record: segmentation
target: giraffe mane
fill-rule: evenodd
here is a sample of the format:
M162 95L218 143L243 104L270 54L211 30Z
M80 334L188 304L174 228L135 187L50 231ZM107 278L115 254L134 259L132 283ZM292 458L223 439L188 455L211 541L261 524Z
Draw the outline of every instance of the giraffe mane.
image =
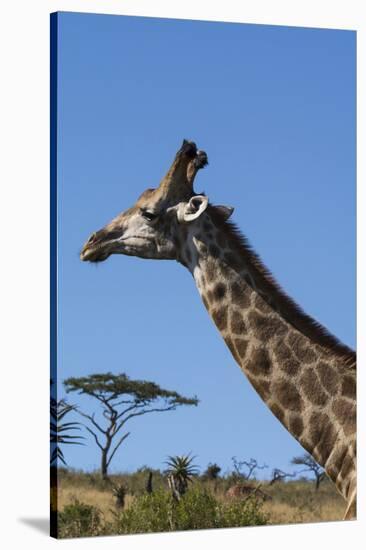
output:
M250 244L248 240L241 232L237 225L230 221L226 220L222 213L210 204L209 213L212 220L218 228L223 231L232 249L238 254L239 262L241 257L244 266L248 267L262 298L279 312L285 320L314 342L326 348L344 360L346 367L356 369L356 352L342 342L321 324L309 315L285 292ZM267 299L271 295L271 302Z

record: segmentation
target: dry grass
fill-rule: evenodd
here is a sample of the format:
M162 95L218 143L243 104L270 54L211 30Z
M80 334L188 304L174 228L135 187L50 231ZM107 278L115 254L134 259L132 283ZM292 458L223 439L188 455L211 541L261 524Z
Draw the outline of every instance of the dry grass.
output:
M301 506L295 507L285 503L277 502L268 502L264 503L263 510L269 517L269 523L273 525L277 524L308 523L328 521L337 521L342 520L345 510L345 506L343 501L339 502L330 502L323 505L312 508Z
M276 484L271 487L264 488L266 492L273 498L264 503L263 509L269 516L269 524L276 524L304 523L342 520L346 507L345 502L333 486L330 481L325 481L316 492L314 484L307 482L293 482Z
M65 505L72 504L75 500L97 507L102 513L105 521L113 521L114 517L114 512L116 512L115 499L113 496L112 492L103 491L96 489L85 487L78 488L66 487L60 486L58 493L58 506L61 511ZM133 495L126 495L125 505L126 509L134 499Z
M315 491L314 483L307 481L280 482L270 486L264 482L261 489L272 498L264 502L263 510L268 517L268 524L284 524L317 522L342 520L345 510L345 502L330 482L326 481L322 483L318 491ZM105 522L113 521L114 515L117 510L112 492L111 485L101 480L98 474L85 474L81 472L64 472L60 477L58 496L58 509L62 510L66 504L70 504L76 499L81 502L97 507L102 513ZM117 484L123 482L128 489L125 501L125 507L128 508L136 495L143 494L146 473L138 473L132 474L122 474L114 476L112 481ZM227 488L230 483L226 478L213 482L206 482L198 478L194 483L206 488L220 501L227 501L226 492ZM155 490L159 488L167 488L166 481L160 473L154 474Z

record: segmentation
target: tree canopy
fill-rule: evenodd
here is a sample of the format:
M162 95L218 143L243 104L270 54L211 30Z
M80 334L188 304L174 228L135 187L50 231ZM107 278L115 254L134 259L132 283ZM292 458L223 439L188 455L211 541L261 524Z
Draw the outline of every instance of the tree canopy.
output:
M185 398L175 391L166 390L162 388L154 382L143 380L131 380L124 372L116 375L109 372L102 374L94 374L84 377L76 378L72 377L65 380L64 384L67 392L77 392L81 394L86 394L98 398L102 401L112 401L124 394L130 395L134 398L125 403L138 402L150 402L160 398L166 400L170 406L185 405L198 405L198 400L196 397L192 398Z
M315 460L309 453L304 453L303 455L295 457L292 459L291 463L295 465L302 465L306 467L298 472L299 473L306 472L310 472L314 475L315 479L316 489L318 489L321 482L325 479L326 475L324 470Z
M120 433L126 422L132 418L153 412L159 412L173 410L182 405L198 405L197 397L186 398L175 391L168 390L151 381L130 379L125 373L115 374L108 372L99 374L93 374L83 377L70 377L63 382L67 393L75 392L95 398L100 402L103 410L103 424L95 418L95 414L88 414L77 408L77 412L88 420L88 425L84 425L94 439L102 454L101 470L103 477L107 477L107 471L113 457L124 440L129 436L129 432L123 434L114 446L112 446L115 437Z

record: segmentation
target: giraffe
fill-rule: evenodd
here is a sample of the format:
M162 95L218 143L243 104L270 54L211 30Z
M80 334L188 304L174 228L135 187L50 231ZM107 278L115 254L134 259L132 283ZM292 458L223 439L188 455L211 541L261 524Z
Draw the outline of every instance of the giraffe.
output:
M211 204L206 195L194 193L193 185L197 172L208 164L206 153L197 149L195 143L184 140L169 169L157 188L145 190L132 208L121 213L103 228L92 234L83 247L79 257L84 261L95 262L105 261L111 254L133 255L143 258L176 260L191 272L204 305L237 363L261 398L281 423L324 469L346 501L345 519L354 519L356 515L356 354L303 311L281 288L234 224L229 219L233 211L231 207Z

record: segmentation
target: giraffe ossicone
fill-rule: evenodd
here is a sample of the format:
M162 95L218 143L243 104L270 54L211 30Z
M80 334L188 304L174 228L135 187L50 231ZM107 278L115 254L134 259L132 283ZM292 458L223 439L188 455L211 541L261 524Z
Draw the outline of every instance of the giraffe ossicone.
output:
M194 142L184 141L167 173L157 188L144 191L133 207L121 213L103 228L92 235L83 247L80 256L83 261L97 262L106 260L111 254L133 255L143 258L176 260L189 269L193 276L204 304L239 366L273 414L325 470L347 502L345 520L356 517L356 354L313 319L304 313L280 287L238 230L229 220L233 207L211 205L207 196L195 194L193 184L198 171L208 164L206 153L198 150Z

